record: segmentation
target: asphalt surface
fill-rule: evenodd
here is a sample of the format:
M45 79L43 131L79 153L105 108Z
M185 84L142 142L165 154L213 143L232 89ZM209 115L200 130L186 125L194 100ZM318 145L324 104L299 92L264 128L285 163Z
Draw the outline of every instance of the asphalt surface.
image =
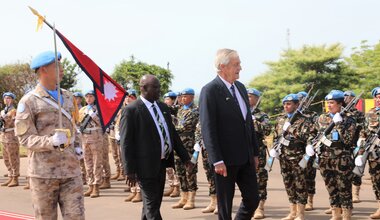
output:
M111 181L112 189L102 190L99 198L85 198L86 219L93 220L102 220L141 219L141 213L142 203L123 202L128 193L124 192L125 183L120 181ZM209 200L208 193L208 186L202 166L200 164L198 176L199 189L197 193L195 204L196 208L192 210L172 209L171 205L179 200L175 198L164 197L161 208L161 212L164 219L217 219L217 216L212 214L203 214L200 210L208 205ZM21 158L21 169L20 186L12 188L6 187L0 187L0 210L22 214L26 214L33 215L30 192L22 189L26 182L25 176L27 163L27 158ZM268 219L280 219L284 217L288 214L289 205L279 168L278 161L275 161L272 172L269 173L268 192L268 199L265 205L265 213ZM370 180L364 177L360 197L363 202L354 204L353 219L369 219L369 215L376 210L378 206L373 192ZM328 195L322 179L318 171L317 173L317 193L315 197L315 210L306 213L306 219L310 220L329 219L330 217L322 212L328 207ZM241 199L239 190L236 186L236 192L234 200L233 212L236 213ZM1 176L7 172L3 160L0 160L0 182L6 181L6 177ZM112 157L110 155L111 168L113 172L115 170Z

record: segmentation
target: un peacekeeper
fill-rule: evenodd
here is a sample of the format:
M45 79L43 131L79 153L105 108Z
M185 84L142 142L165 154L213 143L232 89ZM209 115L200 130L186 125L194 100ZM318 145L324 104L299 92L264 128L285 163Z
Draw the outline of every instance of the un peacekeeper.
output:
M364 138L370 134L376 132L379 127L380 117L380 87L377 87L372 90L372 94L375 103L375 107L369 110L367 114L364 130L364 134L367 134L362 138ZM375 219L380 219L380 158L374 158L371 152L368 157L369 169L369 173L370 173L373 186L373 190L375 194L376 198L378 202L378 209L374 213L370 215L370 218ZM358 160L361 160L361 154L355 160L355 165L359 166L362 164L358 164ZM379 156L379 152L377 148L376 156ZM364 149L362 149L358 152L364 152ZM365 144L361 144L362 148Z
M204 145L202 136L201 131L201 125L199 120L196 126L195 137L195 143L194 150L201 150L203 167L205 171L207 180L209 185L209 191L210 201L209 205L205 208L201 210L203 214L204 213L211 213L218 214L217 201L216 188L214 175L215 177L215 172L213 168L212 164L209 163L208 158L208 154Z
M83 106L82 107L83 94L80 92L74 92L73 95L78 108L78 110L82 108Z
M34 210L35 218L40 220L53 219L57 219L57 204L59 204L63 219L67 220L76 219L85 219L82 179L78 157L81 152L79 136L75 136L75 123L73 119L74 103L72 93L61 88L60 102L62 107L61 113L58 109L58 97L56 69L55 60L55 53L51 51L47 51L36 56L31 63L31 67L37 74L39 83L34 90L28 93L22 97L18 105L15 123L15 133L18 137L20 144L28 149L29 153L28 173L32 198L32 203ZM59 80L62 79L64 73L61 62L59 62L62 54L58 53L59 75ZM59 128L58 122L59 114L62 114L62 123L63 127Z
M267 145L265 139L271 132L271 126L269 122L269 118L267 114L262 111L257 107L259 99L261 95L261 92L253 88L247 89L252 118L255 129L257 140L259 147L259 163L257 172L258 188L260 201L259 205L254 214L253 219L260 219L265 218L264 209L264 205L267 198L267 192L268 172L265 168L266 164Z
M281 153L279 156L280 165L284 183L290 204L290 214L281 220L303 220L305 213L305 205L307 202L307 193L305 177L305 170L300 167L298 163L302 158L305 152L306 141L308 137L307 133L308 129L305 125L307 119L302 115L298 115L293 124L290 124L290 120L297 109L299 104L299 100L297 94L289 94L283 98L282 102L284 107L285 115L278 117L276 121L274 138L277 139L285 130L288 134L284 136L284 140L282 144ZM278 155L270 155L273 156L278 157Z
M355 157L355 155L359 149L361 144L361 142L365 140L365 138L360 138L360 136L364 136L363 135L365 124L365 114L357 109L358 108L352 108L351 111L352 116L354 117L356 122L356 126L355 135L353 141L352 149ZM352 202L355 203L360 203L360 196L359 198L360 187L362 183L361 176L355 175L353 175L352 188ZM352 99L356 97L355 93L352 91L345 91L344 94L345 98L344 100L346 104L350 103Z
M316 169L313 165L315 160L314 157L310 157L310 159L308 163L307 162L306 173L306 185L308 196L307 203L305 207L305 211L311 211L314 209L313 206L313 199L316 192L316 184L315 180L316 176ZM313 130L313 127L315 123L317 123L319 117L317 113L308 109L303 110L303 114L307 119L307 123L309 126L309 130ZM304 91L302 91L298 93L297 94L300 100L304 98L308 99L308 93Z
M199 120L199 111L197 106L193 103L195 94L194 90L190 88L185 88L181 93L181 101L182 105L178 112L177 117L178 121L176 125L176 129L184 145L188 152L191 158L193 153L194 153L195 135L196 126ZM180 181L181 187L181 197L178 203L172 205L172 208L182 208L185 210L189 210L195 208L194 202L197 189L197 176L196 176L198 169L195 165L192 170L187 170L184 164L179 157L175 153L175 165L178 177Z
M319 155L318 153L320 171L325 183L327 190L329 193L330 205L332 209L332 219L341 219L346 220L351 219L352 209L352 183L354 162L352 155L352 142L355 134L356 124L354 116L349 112L342 116L340 113L345 104L344 99L344 93L339 90L332 90L326 97L328 112L320 115L315 127L319 132L323 132L329 125L333 121L336 125L329 135L326 136L327 140L321 148ZM312 146L308 145L305 150L309 156L313 156L315 153ZM311 136L309 140L313 140Z
M18 140L14 132L14 125L16 113L16 110L13 104L16 97L13 93L7 92L2 95L4 102L6 108L1 111L0 118L0 141L3 146L3 156L5 165L8 171L8 180L0 185L3 186L14 187L19 185L18 181L20 165L19 152L19 145Z
M170 167L168 167L167 169L166 167L166 172L169 188L169 189L164 192L163 196L177 197L180 195L179 182L178 177L175 172L174 168ZM175 125L177 123L176 118L176 117L178 110L178 105L176 105L177 98L177 94L174 92L169 92L164 95L164 103L168 106L171 111L172 120Z
M85 93L85 100L87 105L81 108L79 112L79 121L81 121L81 126L82 132L81 136L82 142L82 146L84 153L84 160L86 169L87 177L87 183L89 187L83 194L85 197L89 196L93 198L99 197L99 187L102 182L103 156L103 147L104 135L103 131L101 127L100 119L97 113L97 108L95 104L95 92L92 90L90 90ZM87 127L83 129L85 125Z
M82 103L83 98L83 94L80 92L74 92L73 94L76 105L78 110L82 108L83 107L81 103ZM84 160L82 157L80 160L80 164L82 176L82 180L84 185L86 185L86 171L85 167ZM81 125L80 124L77 120L77 127Z

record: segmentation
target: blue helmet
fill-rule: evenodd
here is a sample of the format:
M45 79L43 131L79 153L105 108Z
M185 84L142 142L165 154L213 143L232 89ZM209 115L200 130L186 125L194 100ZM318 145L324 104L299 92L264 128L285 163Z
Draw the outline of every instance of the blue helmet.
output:
M93 95L95 96L95 94L94 90L89 90L85 92L85 96L90 95L88 94Z
M137 91L134 89L128 89L127 91L128 95L132 95L136 97L137 97Z
M344 96L347 96L356 97L356 94L352 91L348 91L350 90L344 92Z
M53 63L55 60L55 52L53 51L46 51L39 54L35 57L33 59L30 66L31 68L31 69L35 70L43 66ZM61 54L62 53L58 52L57 53L58 60L62 59L61 58Z
M74 92L73 95L75 97L82 97L83 99L83 94L80 92Z
M373 97L376 97L377 94L380 94L380 87L376 87L371 91L373 92L371 92Z
M194 89L190 88L184 88L186 89L182 90L181 95L194 95L195 93Z
M178 95L174 92L169 92L165 94L164 93L164 98L171 97L172 98L176 98L177 96Z
M344 100L344 92L340 90L331 90L329 94L327 96L326 94L325 100Z
M304 91L300 91L302 92L298 92L297 94L299 97L300 98L305 98L306 97L307 98L308 97L308 93Z
M299 102L299 99L297 94L290 94L286 95L282 100L283 105L285 102L291 101L295 102Z
M248 90L247 88L247 93L253 95L257 96L258 97L262 96L261 95L261 92L258 90L254 88L249 88Z
M14 93L10 92L5 92L2 97L5 98L7 96L13 98L11 99L16 99L16 95Z

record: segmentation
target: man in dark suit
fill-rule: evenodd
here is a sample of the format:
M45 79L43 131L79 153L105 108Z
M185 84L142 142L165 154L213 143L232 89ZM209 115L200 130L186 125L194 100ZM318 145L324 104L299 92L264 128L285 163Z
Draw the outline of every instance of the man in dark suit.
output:
M152 75L146 75L141 78L140 83L141 96L133 103L127 106L122 112L120 127L121 144L122 156L127 177L127 183L131 186L138 182L142 192L143 204L142 219L153 219L157 220L162 219L160 209L163 193L165 181L165 168L174 166L174 162L173 149L181 159L188 167L192 166L190 158L173 126L169 108L163 103L157 102L160 96L160 84L157 78Z
M210 163L213 164L216 175L216 187L218 206L218 213L219 219L231 219L232 200L234 196L235 182L239 186L242 197L242 201L235 218L241 220L251 218L259 202L257 187L256 170L258 163L258 147L255 135L254 128L250 113L247 91L244 85L237 81L241 69L239 56L236 51L228 49L222 49L217 52L215 63L218 74L216 78L202 88L199 105L203 139L209 158Z

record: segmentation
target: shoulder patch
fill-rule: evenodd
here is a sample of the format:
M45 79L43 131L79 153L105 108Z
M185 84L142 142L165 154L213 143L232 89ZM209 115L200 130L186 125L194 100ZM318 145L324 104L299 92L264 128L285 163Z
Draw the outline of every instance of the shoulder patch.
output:
M25 108L25 107L24 103L19 103L17 108L17 112L21 113L24 112Z

